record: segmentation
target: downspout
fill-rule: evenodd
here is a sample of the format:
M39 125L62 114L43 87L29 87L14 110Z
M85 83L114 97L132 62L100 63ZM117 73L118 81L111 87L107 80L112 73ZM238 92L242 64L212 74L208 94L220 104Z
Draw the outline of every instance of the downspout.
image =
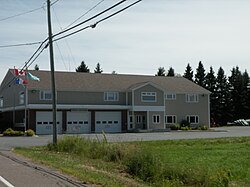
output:
M211 119L210 112L210 94L208 94L208 128L211 128L211 124L210 117Z
M132 90L132 119L133 123L132 121L133 126L133 130L135 127L135 122L134 109L134 90Z

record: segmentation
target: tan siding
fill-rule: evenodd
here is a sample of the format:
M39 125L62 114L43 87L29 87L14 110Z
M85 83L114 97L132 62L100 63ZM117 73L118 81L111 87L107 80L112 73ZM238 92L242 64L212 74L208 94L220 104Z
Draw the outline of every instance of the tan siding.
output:
M19 95L21 92L25 92L25 89L23 85L21 85L15 84L15 81L10 82L12 81L14 77L12 73L9 71L3 81L1 86L0 97L3 97L4 101L4 102L3 108L7 107L20 106L19 101ZM6 84L9 83L11 84Z
M209 121L208 116L208 95L199 95L199 102L197 103L187 103L185 99L186 95L184 94L177 94L176 96L176 100L167 100L165 101L166 105L166 111L165 109L166 115L176 115L177 117L178 122L180 122L184 119L186 119L186 116L189 115L198 115L199 117L199 123L203 125L208 125Z
M104 101L104 92L90 92L64 91L58 91L57 94L57 103L60 104L69 104L88 105L125 105L126 103L126 93L119 93L119 101ZM29 100L30 98L30 103L39 104L48 104L52 101L40 100L39 90L33 93L30 90Z
M134 93L134 104L138 106L164 106L164 92L162 90L158 89L155 87L151 85L147 85L143 87L135 90ZM157 101L155 102L142 102L141 99L141 93L144 92L156 92Z
M164 112L160 112L154 111L155 112L150 111L149 114L149 129L163 129L165 128L164 121ZM160 115L160 123L158 124L154 124L153 121L153 115Z

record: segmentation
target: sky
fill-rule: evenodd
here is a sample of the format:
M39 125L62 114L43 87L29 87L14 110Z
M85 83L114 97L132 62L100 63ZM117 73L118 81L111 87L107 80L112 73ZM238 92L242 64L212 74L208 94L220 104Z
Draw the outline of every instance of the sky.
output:
M228 77L232 68L238 66L241 71L250 71L250 0L141 0L143 1L121 13L97 25L94 29L90 28L54 43L55 71L73 71L84 60L92 73L99 62L105 74L115 71L119 74L134 74L155 75L159 67L163 67L167 70L172 66L177 74L183 75L188 62L195 72L200 60L208 72L211 65L216 73L221 65ZM0 46L4 45L42 41L47 37L47 21L46 0L0 0ZM119 1L120 0L59 0L51 7L53 34L57 33L64 29L82 15L98 4L98 6L92 10L74 24L85 20ZM5 48L0 48L0 67L2 72L0 78L0 83L10 67L22 67L35 51L39 45ZM29 67L33 70L36 63L41 70L50 70L49 52L46 48L36 61ZM135 1L136 0L127 0L127 2L83 26L87 26ZM23 15L7 19L4 19L40 7L44 7L36 11Z

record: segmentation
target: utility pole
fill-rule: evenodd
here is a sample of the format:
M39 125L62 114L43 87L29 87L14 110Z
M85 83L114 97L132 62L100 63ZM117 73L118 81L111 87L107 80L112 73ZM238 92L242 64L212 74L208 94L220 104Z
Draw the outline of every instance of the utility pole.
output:
M51 81L52 99L53 117L53 144L56 145L57 143L57 129L56 112L56 106L57 100L56 96L55 81L54 66L54 62L53 45L53 41L51 21L50 4L50 0L47 0L47 11L48 25L48 29L49 47L50 58L51 74Z

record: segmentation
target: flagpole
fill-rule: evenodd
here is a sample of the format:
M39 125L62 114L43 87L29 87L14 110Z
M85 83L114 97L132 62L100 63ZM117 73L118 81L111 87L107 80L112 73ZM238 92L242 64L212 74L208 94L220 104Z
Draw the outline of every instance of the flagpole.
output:
M27 97L28 99L27 94L27 85L23 85L25 86L25 115L24 128L25 133L26 132L27 118Z

